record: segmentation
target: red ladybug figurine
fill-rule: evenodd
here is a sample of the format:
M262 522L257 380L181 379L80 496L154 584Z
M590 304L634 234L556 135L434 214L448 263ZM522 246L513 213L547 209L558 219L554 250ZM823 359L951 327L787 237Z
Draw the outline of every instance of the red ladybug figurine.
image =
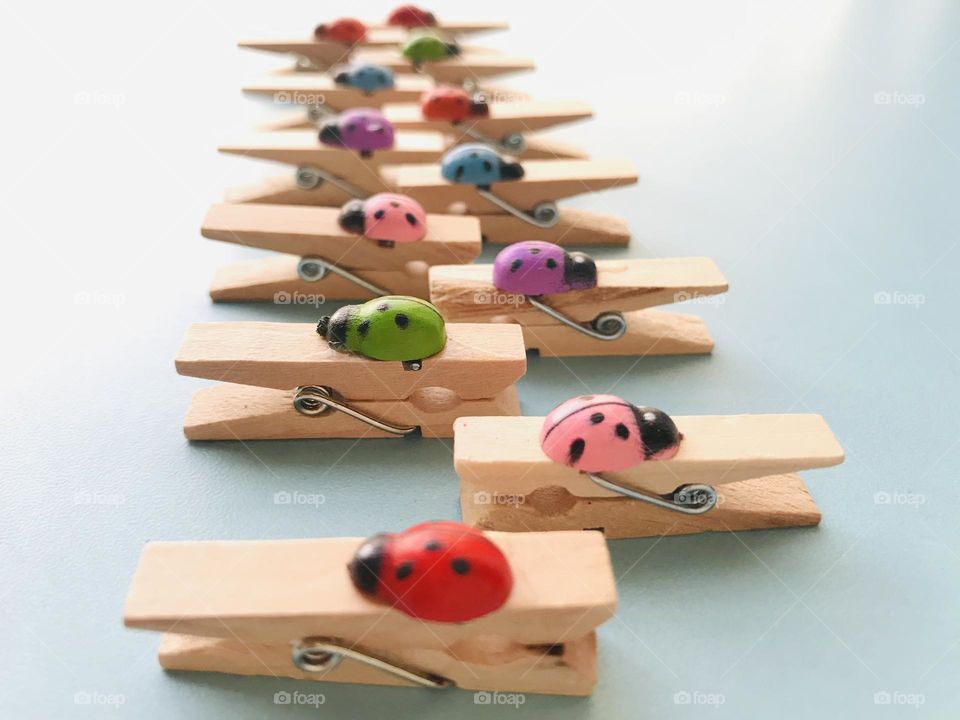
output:
M436 17L432 13L414 5L403 5L394 9L388 17L387 24L393 26L400 26L409 29L420 27L432 27L437 25Z
M364 23L354 18L341 18L329 23L324 23L317 26L314 32L315 39L321 41L328 40L352 45L364 41L366 34L366 27Z
M472 97L462 88L451 86L438 86L425 92L421 99L421 113L426 120L438 120L452 122L460 122L471 117L485 117L489 115L489 106L481 96Z
M380 533L369 538L362 543L348 567L351 578L357 590L372 600L390 605L410 616L421 620L449 623L464 622L484 616L500 608L507 600L512 590L513 578L508 562L499 548L480 531L460 523L444 521L421 523L399 533Z

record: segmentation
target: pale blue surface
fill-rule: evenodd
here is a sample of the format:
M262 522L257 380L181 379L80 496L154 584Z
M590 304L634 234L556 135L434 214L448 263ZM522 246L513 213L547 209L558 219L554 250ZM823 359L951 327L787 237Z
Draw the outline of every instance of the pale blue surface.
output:
M178 429L191 391L203 383L176 376L171 360L190 321L234 319L313 320L314 308L212 306L203 292L215 268L250 252L201 240L196 230L205 208L225 186L263 174L255 161L217 157L212 148L265 114L235 89L278 61L232 49L239 37L294 34L343 9L309 3L148 5L121 2L2 7L7 104L0 218L6 231L2 539L4 566L0 716L13 718L416 717L686 718L955 717L960 666L960 533L956 530L960 329L956 320L960 159L960 8L952 2L759 2L593 3L544 31L538 10L516 3L429 3L443 17L510 17L512 32L477 41L536 57L539 71L514 83L544 98L582 97L595 105L597 120L559 133L599 156L622 153L636 161L643 178L639 187L580 199L580 206L626 215L637 238L628 254L642 256L711 255L729 277L732 289L721 306L699 306L718 342L712 358L532 360L520 387L524 413L537 414L583 390L617 393L675 414L812 411L824 414L848 453L845 465L805 475L825 517L819 528L611 543L621 599L617 617L601 629L601 681L590 700L528 696L522 709L475 706L471 694L307 684L266 679L164 674L155 663L156 635L122 629L121 608L139 554L146 540L362 535L428 518L457 518L457 484L447 442L409 441L186 444ZM275 691L324 692L322 709L273 705ZM323 493L321 509L273 504L281 490ZM923 96L923 105L876 104L878 91ZM922 306L876 304L881 292L922 295ZM721 707L677 704L676 693L723 696ZM874 704L882 692L921 696L922 706ZM877 504L876 492L916 494L918 506ZM389 2L351 7L357 16L383 16ZM90 693L94 704L122 695L122 706L76 704L75 693ZM604 61L581 56L604 48Z

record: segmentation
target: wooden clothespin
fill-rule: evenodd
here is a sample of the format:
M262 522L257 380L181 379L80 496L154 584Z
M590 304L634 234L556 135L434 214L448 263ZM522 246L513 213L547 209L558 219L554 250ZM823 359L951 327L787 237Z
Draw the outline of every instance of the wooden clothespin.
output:
M419 428L424 437L451 437L453 420L463 415L520 414L515 383L526 371L526 358L520 328L504 325L446 324L443 344L444 323L434 308L427 318L429 303L411 298L386 297L372 300L361 306L346 306L320 324L245 322L199 323L190 328L175 361L178 373L220 382L195 393L183 426L186 437L193 440L377 437L405 436ZM391 354L399 331L412 332L420 339L413 345L413 356ZM375 355L348 354L337 350L370 347L370 342L392 361L372 359ZM435 333L423 341L422 328ZM370 321L363 328L360 318Z
M399 75L373 76L377 71L372 69L365 71L372 76L367 79L362 66L352 66L330 73L313 73L275 74L260 82L247 84L242 91L252 95L269 97L279 104L304 106L308 110L299 119L299 125L283 125L284 129L313 127L327 114L357 107L380 107L387 103L406 103L418 101L422 95L434 86L433 80L426 76L413 74Z
M428 621L367 598L350 579L360 548L378 540L355 538L214 542L151 542L143 552L124 607L125 626L163 632L159 653L160 665L167 670L212 672L366 684L571 695L590 695L597 678L597 627L613 616L617 594L606 544L599 532L557 532L553 533L487 533L465 536L465 541L490 543L509 565L513 580L506 601L491 613L465 622ZM449 582L471 578L473 556L464 545L447 554L442 543L435 540L436 567L428 581L433 583L456 562L465 573ZM420 569L414 561L410 582L418 580ZM399 535L430 530L419 525Z
M481 144L470 143L457 146L445 154L440 165L382 165L379 173L395 191L413 197L430 212L465 212L480 218L484 239L495 244L507 244L533 239L568 245L627 245L631 236L624 220L611 215L573 208L558 208L556 201L590 192L633 185L639 180L636 170L630 161L621 159L601 160L525 160L521 163L502 158L493 149Z
M481 236L478 219L464 216L426 215L415 201L385 192L366 200L349 201L342 209L301 206L254 204L222 204L212 206L202 224L203 237L276 251L283 255L238 263L219 270L209 291L213 301L274 301L318 294L327 299L358 299L393 294L429 298L427 269L434 264L456 262L470 263L481 253Z
M614 396L585 396L566 402L547 417L460 418L455 425L455 465L461 480L461 504L464 521L479 528L516 531L599 529L609 538L616 538L816 525L821 514L796 471L838 465L845 458L841 447L821 415L789 414L675 417L675 446L664 449L663 413L652 408L636 408ZM604 472L604 462L615 468Z
M387 48L370 48L358 52L352 57L352 62L377 64L388 67L396 73L408 73L412 71L419 71L442 83L461 84L471 81L480 81L523 72L534 71L535 67L533 60L480 49L462 48L462 53L438 60L428 60L420 62L411 59L400 50Z
M705 298L727 291L729 283L711 259L703 257L611 260L595 261L583 253L567 252L558 246L540 242L520 242L502 250L494 264L442 265L429 269L430 299L451 322L507 322L521 324L527 348L549 357L582 356L701 354L711 352L715 344L701 317L649 309L655 306ZM544 263L552 263L552 269L540 269Z

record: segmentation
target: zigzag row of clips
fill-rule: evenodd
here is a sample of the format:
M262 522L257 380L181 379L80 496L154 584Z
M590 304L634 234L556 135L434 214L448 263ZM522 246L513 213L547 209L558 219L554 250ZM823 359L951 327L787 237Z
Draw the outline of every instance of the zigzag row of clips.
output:
M582 150L541 133L593 117L583 102L541 100L489 81L533 68L532 61L476 46L468 35L507 28L499 22L455 22L406 4L380 22L330 18L294 39L245 41L240 46L293 56L296 62L243 89L286 110L220 151L285 166L279 176L229 192L202 220L203 237L267 251L261 258L221 268L208 289L214 302L275 302L303 294L346 302L310 322L217 322L192 324L175 359L179 374L215 382L194 392L182 427L189 441L349 438L452 438L463 523L433 522L363 538L234 542L156 542L145 548L123 612L126 626L161 631L160 664L167 669L430 688L589 695L597 681L598 627L615 613L616 589L605 539L806 526L820 522L820 511L797 472L839 465L844 451L823 418L815 414L677 415L607 394L572 397L544 417L522 416L517 388L532 350L546 357L710 354L715 342L702 317L658 308L726 293L728 280L709 257L610 258L601 253L630 243L630 229L616 216L563 204L572 197L633 188L639 176L629 159L594 159ZM477 263L486 245L496 245L490 262Z

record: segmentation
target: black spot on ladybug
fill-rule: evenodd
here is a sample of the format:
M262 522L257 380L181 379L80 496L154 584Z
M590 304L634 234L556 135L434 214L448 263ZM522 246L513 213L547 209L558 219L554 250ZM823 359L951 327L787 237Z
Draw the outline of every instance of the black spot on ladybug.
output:
M385 215L385 211L381 209L377 210L374 214L374 218L378 220L382 219Z
M629 430L626 425L622 423L618 423L615 428L615 433L618 438L625 440L629 438L630 434Z
M489 160L484 160L482 164L485 171L490 172L492 169L492 165Z
M511 272L515 272L522 266L523 262L520 258L514 260L511 264L510 269Z
M529 251L531 255L536 255L540 253L541 252L540 248L531 248Z
M425 544L425 549L429 551L436 551L440 550L442 546L440 542L436 540L431 540Z
M346 126L346 130L349 132L351 132L355 130L355 125L353 124L349 124Z
M466 168L462 165L457 168L457 169L455 173L455 179L460 180L464 173L465 169Z
M464 558L456 558L451 561L451 567L454 572L459 575L466 575L470 570L470 564L468 560Z
M410 323L408 316L402 313L397 313L394 319L395 324L401 329L406 329Z
M590 420L591 424L598 424L602 422L605 418L604 414L598 412L591 415Z
M385 312L389 307L388 303L385 302L380 304L375 308L379 312Z
M546 265L549 269L553 269L557 267L557 263L555 259L551 258L550 258L546 260Z
M585 449L585 439L579 438L571 442L568 455L569 459L569 464L574 464L580 459Z
M368 333L370 328L370 320L363 320L358 327L358 331L361 337L365 337Z
M393 207L395 208L399 207L399 203L395 201L391 201L389 204Z
M413 564L410 562L404 562L399 565L396 570L395 574L397 580L404 580L412 574L413 570Z
M417 218L411 213L405 213L405 217L408 223L412 226L416 226L418 223Z

